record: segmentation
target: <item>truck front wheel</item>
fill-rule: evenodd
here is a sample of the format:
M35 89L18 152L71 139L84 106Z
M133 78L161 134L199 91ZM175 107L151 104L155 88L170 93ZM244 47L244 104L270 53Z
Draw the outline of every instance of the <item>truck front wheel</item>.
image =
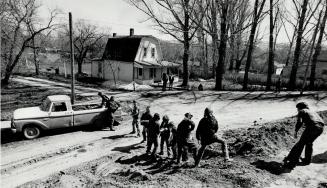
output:
M23 130L23 134L26 139L33 139L39 137L41 132L40 128L36 126L31 125L26 127Z

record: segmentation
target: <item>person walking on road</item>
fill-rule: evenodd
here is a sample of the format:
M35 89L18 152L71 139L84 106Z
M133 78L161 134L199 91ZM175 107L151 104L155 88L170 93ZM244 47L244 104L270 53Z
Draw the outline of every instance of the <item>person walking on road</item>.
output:
M175 76L171 75L169 77L169 90L172 90L173 87L174 77Z
M187 154L189 150L193 155L194 160L196 160L197 152L197 147L195 143L191 134L195 127L195 123L190 119L194 116L192 114L188 113L186 113L184 118L180 123L177 128L178 154L177 159L177 163L180 163L180 161L183 153L183 161L187 161L189 159L188 158Z
M162 91L166 91L167 84L168 80L168 77L166 73L163 73L162 78L163 84Z
M115 101L114 96L111 96L111 97L107 103L106 102L107 112L106 110L108 119L109 127L110 131L116 131L113 128L114 121L114 117L113 114L120 106L120 104L119 103Z
M151 156L155 156L156 152L157 152L158 144L158 139L160 132L160 123L159 125L160 115L157 113L155 113L153 117L149 122L148 127L147 145L147 148L146 153L148 154L152 153L151 154ZM154 147L151 153L151 149L151 148L153 144L154 146Z
M160 128L160 138L161 136L160 143L160 151L159 155L163 155L164 153L164 144L166 144L168 158L169 157L171 156L171 150L169 144L170 131L169 126L169 117L166 115L164 115L162 119L162 122Z
M284 160L284 167L290 169L294 169L298 163L302 152L305 146L305 157L302 161L303 165L310 165L313 151L313 142L323 133L324 123L323 119L315 112L309 108L308 104L304 102L301 102L296 105L297 111L298 109L297 122L295 128L294 138L297 138L297 133L304 123L305 124L305 128L299 140L293 147L288 155Z
M145 142L147 139L147 128L149 124L149 122L152 118L152 116L150 112L150 106L147 106L146 109L145 113L142 114L141 119L141 124L143 127L142 134L143 138L142 142Z
M200 142L201 144L195 164L195 166L198 166L202 157L206 147L211 144L217 142L222 144L222 149L225 159L225 161L230 161L229 155L228 148L226 141L221 138L219 138L216 134L218 130L218 123L216 119L213 115L212 109L206 108L204 112L204 116L200 121L196 131L196 137Z
M135 100L133 100L132 119L133 117L132 124L132 132L129 134L135 134L137 130L137 136L140 137L139 120L138 122L139 114L139 109Z

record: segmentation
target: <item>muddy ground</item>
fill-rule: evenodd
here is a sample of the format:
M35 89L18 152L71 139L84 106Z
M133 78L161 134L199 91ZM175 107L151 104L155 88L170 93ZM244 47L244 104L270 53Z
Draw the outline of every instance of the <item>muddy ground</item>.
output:
M265 187L269 186L274 182L283 180L284 182L295 181L282 174L291 172L283 169L281 159L275 156L283 151L289 150L296 140L292 137L294 130L295 117L292 117L264 124L257 127L243 128L225 131L223 136L230 144L230 151L234 161L226 163L223 160L220 144L214 144L205 151L204 159L201 163L200 167L194 168L192 159L188 162L181 165L176 164L165 156L154 159L144 155L145 148L145 144L138 143L115 148L119 152L113 155L103 157L66 170L61 171L41 180L27 183L19 187L132 187L218 187ZM327 163L326 150L322 154L313 156L313 163ZM307 187L305 179L299 179L292 184L302 187ZM315 187L327 187L327 175L325 181L316 182ZM320 113L326 122L327 119L327 110ZM118 137L112 139L124 139L124 136Z
M129 112L132 100L137 100L142 112L147 105L151 106L152 113L167 114L176 124L182 119L185 112L190 112L194 115L193 119L197 125L202 116L205 107L210 106L219 122L219 135L225 132L231 146L234 162L225 165L222 161L220 146L215 144L207 150L206 158L197 169L192 168L193 161L183 165L179 166L164 158L154 161L144 156L145 144L140 144L141 139L129 134L131 130L131 119L128 115L115 132L104 130L89 131L79 127L68 129L44 132L43 137L33 140L24 140L20 137L1 131L1 187L15 187L21 185L25 187L88 187L92 186L104 187L111 186L118 187L141 186L184 187L188 186L233 187L238 186L245 187L260 186L283 187L311 187L324 186L326 181L327 167L326 157L327 145L327 133L316 140L314 154L317 159L324 158L308 166L298 167L290 173L280 174L280 163L294 141L290 135L292 131L294 120L277 120L296 115L295 104L300 101L307 101L311 108L318 111L327 110L327 95L323 92L306 92L302 97L296 92L283 92L278 94L271 92L237 92L225 91L221 92L209 91L198 92L180 91L119 92L105 91L109 95L115 95L117 100L123 104L124 111ZM1 90L2 103L1 110L10 115L15 108L36 105L41 102L41 98L49 94L69 94L69 84L62 83L39 79L16 77L15 80L22 85L16 85L10 90ZM92 101L99 100L95 88L79 87L77 91L80 98ZM284 129L280 126L287 126L291 129ZM268 123L264 128L260 128L264 123ZM267 165L275 167L267 169ZM229 129L244 128L237 130Z

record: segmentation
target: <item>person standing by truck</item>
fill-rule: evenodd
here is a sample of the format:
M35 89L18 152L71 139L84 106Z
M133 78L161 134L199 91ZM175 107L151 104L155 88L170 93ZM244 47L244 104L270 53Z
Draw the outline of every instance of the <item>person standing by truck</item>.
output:
M139 109L135 100L133 100L132 119L133 117L132 124L132 132L129 134L135 134L137 130L137 136L140 137L139 120L138 122L139 114Z
M113 128L114 121L113 114L120 106L120 104L119 103L115 101L114 96L111 96L111 98L109 100L106 104L107 109L106 113L107 111L108 124L110 131L116 131Z
M152 118L152 116L150 110L150 106L147 106L146 109L145 113L142 114L141 119L141 124L143 127L142 134L143 138L142 142L145 142L147 139L147 129L149 122Z
M106 106L106 103L110 100L108 96L104 95L102 92L98 92L98 94L102 99L101 106Z

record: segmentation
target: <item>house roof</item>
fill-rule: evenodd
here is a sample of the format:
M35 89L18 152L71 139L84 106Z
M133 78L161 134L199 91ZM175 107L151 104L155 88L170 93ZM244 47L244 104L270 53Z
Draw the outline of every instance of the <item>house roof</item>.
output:
M156 38L150 35L133 35L131 36L120 36L110 37L108 40L102 59L106 59L113 60L129 62L134 62L142 38L147 37Z

